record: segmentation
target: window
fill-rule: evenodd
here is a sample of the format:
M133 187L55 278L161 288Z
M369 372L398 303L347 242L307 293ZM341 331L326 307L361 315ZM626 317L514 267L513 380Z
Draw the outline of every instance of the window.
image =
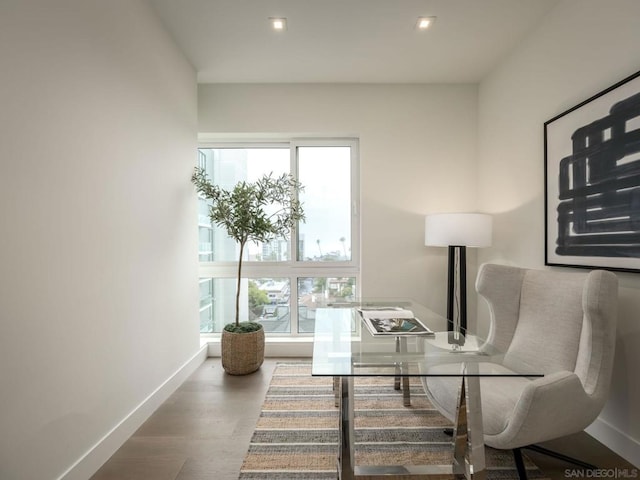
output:
M261 322L269 335L308 335L314 332L315 310L320 303L353 299L357 294L359 271L359 238L357 164L357 142L353 140L323 140L281 142L269 144L203 145L199 148L199 162L213 182L224 187L231 187L239 181L254 181L264 174L291 173L302 183L304 189L300 196L307 219L295 229L291 237L258 244L248 243L244 253L241 293L240 319ZM220 228L209 222L207 200L199 198L198 214L200 273L200 317L201 333L217 333L235 317L235 279L239 246Z

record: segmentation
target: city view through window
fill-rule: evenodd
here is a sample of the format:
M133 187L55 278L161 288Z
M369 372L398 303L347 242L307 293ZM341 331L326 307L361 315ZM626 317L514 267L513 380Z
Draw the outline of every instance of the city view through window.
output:
M214 183L229 188L242 180L251 182L268 173L297 175L304 188L300 195L307 219L292 232L292 238L278 239L262 244L247 243L243 261L243 277L241 282L240 319L261 322L267 334L282 335L302 335L314 333L316 308L327 303L353 300L357 295L359 269L358 260L357 175L353 174L357 166L357 150L355 141L314 141L312 142L291 142L266 146L200 147L199 152L199 165L204 168ZM234 318L236 281L234 276L240 247L222 230L209 222L207 201L200 197L198 209L200 273L200 333L217 333Z

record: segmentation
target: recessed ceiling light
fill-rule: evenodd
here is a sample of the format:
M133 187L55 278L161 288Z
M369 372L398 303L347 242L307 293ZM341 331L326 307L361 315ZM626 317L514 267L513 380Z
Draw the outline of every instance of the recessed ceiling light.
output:
M431 16L433 17L419 17L417 22L416 25L416 29L419 30L424 30L428 29L435 21L436 17Z
M286 30L286 18L282 17L270 17L269 20L273 29L277 31L282 31Z

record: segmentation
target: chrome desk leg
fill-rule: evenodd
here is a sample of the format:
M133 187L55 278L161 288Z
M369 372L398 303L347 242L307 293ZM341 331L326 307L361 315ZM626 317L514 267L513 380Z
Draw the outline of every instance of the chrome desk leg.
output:
M341 377L340 386L340 434L339 457L339 476L340 480L352 480L355 478L354 439L354 412L353 377Z
M407 362L401 362L402 381L403 399L403 406L411 406L410 391L410 379L408 375L408 366ZM407 338L403 336L400 340L400 353L407 353Z
M397 363L395 364L395 368L394 389L396 390L400 390L401 374L401 365ZM396 336L395 339L395 350L397 354L401 351L400 342L400 337Z
M485 450L484 445L484 436L482 420L482 412L480 386L480 376L468 376L464 378L467 385L467 406L468 450L467 477L482 480L486 478ZM477 365L474 365L476 374L478 372Z
M463 374L459 391L456 418L453 435L454 441L454 473L464 475L469 480L484 480L486 477L480 389L480 379L477 375L477 365L472 364L463 367Z
M400 390L402 387L403 397L403 406L411 406L409 385L410 387L409 379L407 375L408 370L408 366L406 362L395 362L395 371L394 386L395 390ZM406 337L395 336L395 351L398 353L407 353L407 341Z

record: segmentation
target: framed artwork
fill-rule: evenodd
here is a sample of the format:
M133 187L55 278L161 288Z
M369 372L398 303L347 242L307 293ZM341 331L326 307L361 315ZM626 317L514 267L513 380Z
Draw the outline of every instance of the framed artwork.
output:
M545 265L586 268L601 268L623 271L640 271L640 71L544 123L545 163Z

